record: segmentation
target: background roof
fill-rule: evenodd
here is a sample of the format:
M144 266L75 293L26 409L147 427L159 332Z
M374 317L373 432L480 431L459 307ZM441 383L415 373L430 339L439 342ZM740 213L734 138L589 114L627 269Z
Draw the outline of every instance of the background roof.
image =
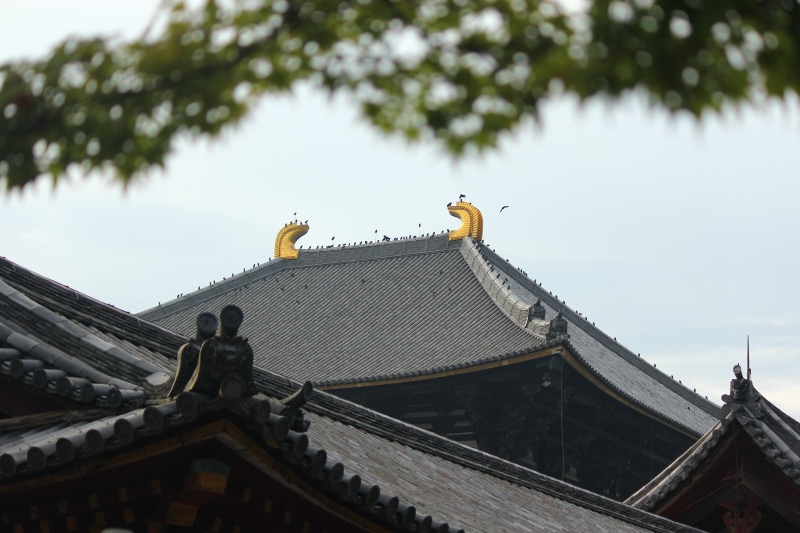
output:
M296 213L312 227L302 245L360 241L380 236L416 235L455 226L443 206L462 193L484 212L486 242L626 346L716 401L725 392L732 364L744 361L745 334L750 333L755 380L773 401L800 419L800 385L791 378L800 372L800 317L795 278L800 265L798 240L800 183L795 157L800 138L798 105L765 105L759 111L727 112L725 120L711 119L700 127L687 118L652 113L635 97L610 110L600 101L581 107L568 99L544 105L544 129L534 134L531 128L504 142L500 152L456 164L433 150L379 137L355 121L353 108L344 101L301 90L296 97L266 100L254 116L213 147L186 141L169 161L168 171L134 186L125 194L101 180L76 178L51 193L48 182L0 201L1 231L0 254L45 275L128 310L138 311L270 258L276 232ZM6 5L0 25L0 60L40 55L68 33L140 35L158 1L83 2L32 1Z
M140 316L187 336L194 336L199 312L216 312L230 301L241 307L249 319L240 332L257 347L256 364L298 380L310 379L322 385L389 380L451 370L523 355L551 346L539 326L527 323L528 307L540 298L547 311L545 325L561 308L568 321L568 349L590 373L626 399L699 436L715 423L720 413L717 407L625 348L481 244L471 239L449 242L447 234L374 244L300 251L298 260L275 260L143 312Z
M380 485L382 494L397 495L403 502L413 504L422 513L477 531L524 531L590 527L603 531L668 531L691 530L535 472L382 415L320 391L302 408L311 412L310 444L330 452L328 466L340 460L349 473L359 473L367 483ZM120 378L132 378L131 388L149 379L148 372L171 373L176 363L172 357L181 337L55 283L50 283L7 261L0 261L0 326L12 326L16 330L0 342L4 350L1 369L5 374L9 351L16 351L15 360L42 362L51 353L35 347L60 346L67 351L46 365L71 376L83 369L116 360L117 365L105 365L114 386L125 387ZM156 434L194 420L193 415L183 416L173 400L143 408L139 402L122 406L121 412L98 410L83 413L92 417L73 422L70 411L46 413L60 417L46 418L43 414L7 420L5 428L0 428L0 481L33 474L99 454L118 446L123 451L138 438ZM275 398L286 397L301 385L282 376L254 368L254 380L259 391ZM30 384L31 367L17 377ZM134 343L144 343L153 349L130 350ZM198 402L203 405L223 406L218 401ZM30 390L15 389L17 393L30 394Z

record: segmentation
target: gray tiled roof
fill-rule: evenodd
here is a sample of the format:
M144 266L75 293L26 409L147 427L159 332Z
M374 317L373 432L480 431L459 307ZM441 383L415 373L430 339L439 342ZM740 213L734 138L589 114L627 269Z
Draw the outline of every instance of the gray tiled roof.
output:
M388 440L326 418L311 415L312 430L318 442L323 443L329 458L348 464L358 464L361 475L394 494L401 494L423 514L429 514L473 532L587 531L606 532L628 532L650 530L678 531L680 526L673 523L631 523L632 513L621 516L616 512L610 512L610 516L600 511L587 509L578 504L551 496L486 473L459 467L439 456L425 453L398 442Z
M627 499L626 503L641 509L650 510L658 507L692 481L706 466L704 460L729 444L731 438L737 434L737 429L748 436L768 461L772 463L790 480L796 485L800 485L800 423L783 412L755 391L755 398L751 401L740 403L733 402L724 406L725 415L704 435L692 446L656 477Z
M530 351L544 342L506 319L470 270L457 246L448 246L447 236L432 239L427 252L358 260L345 256L343 262L322 260L317 264L308 264L308 255L315 256L315 251L301 251L299 262L281 261L282 269L264 268L261 275L250 274L246 285L218 284L214 293L203 291L157 309L145 312L141 316L187 335L192 335L197 313L208 310L214 312L229 302L241 307L248 319L241 331L258 350L257 364L267 369L278 370L297 380L312 379L319 384L354 382L415 374L473 363L479 358L488 360L523 350ZM369 256L369 246L353 249ZM417 250L423 241L408 241Z
M163 329L143 322L135 316L124 313L35 274L0 257L0 372L51 394L100 407L134 406L143 403L147 391L166 384L175 362L164 354L173 353L180 343L174 334L165 334ZM125 321L140 328L138 333L128 333ZM152 337L144 345L136 343L145 337ZM165 346L159 343L169 339Z
M431 515L438 521L475 531L587 530L606 531L689 531L693 530L580 489L379 414L326 393L317 393L304 408L312 423L309 433L311 448L327 450L330 458L326 464L343 463L347 472L361 475L364 483L379 485L381 494L396 495L402 503L417 506L418 516ZM62 357L88 367L103 366L111 379L119 380L132 369L117 363L120 353L99 349L107 343L122 350L135 361L148 361L157 371L172 372L175 349L184 338L40 277L5 260L0 260L0 279L20 294L14 298L33 308L22 296L52 312L47 328L29 316L10 319L21 339L33 339L26 317L42 332L33 342L55 344L58 339L68 341L70 353L63 352ZM87 411L89 418L79 422L61 421L13 430L0 430L0 471L10 480L69 463L118 448L123 451L144 437L152 438L171 427L195 420L191 415L184 419L173 401L143 407L123 404L119 412ZM297 389L299 384L279 375L256 368L254 373L258 389L269 397L280 398ZM7 315L17 312L6 299L0 299ZM97 340L85 344L80 338L92 334ZM211 401L209 409L216 410L221 405ZM61 337L67 329L72 337ZM438 259L449 260L445 253Z
M393 493L400 494L420 510L474 532L587 531L696 531L692 528L652 515L634 513L632 508L625 505L410 425L387 417L327 393L316 393L305 407L312 423L310 431L331 456L347 464L357 464L363 475ZM267 371L256 371L258 387L280 396L299 385Z
M230 279L141 313L142 317L187 335L193 334L195 316L202 311L214 311L230 301L239 306L250 316L256 316L244 333L265 354L257 363L299 380L312 379L321 384L355 383L426 374L507 358L545 347L543 321L527 321L527 309L540 297L551 320L560 308L569 322L567 346L580 362L603 383L636 405L699 437L717 420L720 408L645 362L570 309L484 245L470 238L451 242L444 236L352 247L300 251L298 260L277 260L255 268Z

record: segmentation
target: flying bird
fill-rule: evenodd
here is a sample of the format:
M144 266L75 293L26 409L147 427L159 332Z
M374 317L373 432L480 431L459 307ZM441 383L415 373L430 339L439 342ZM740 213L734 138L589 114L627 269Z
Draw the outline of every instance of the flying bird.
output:
M509 207L508 205L505 205L501 207L500 212L503 212L503 210Z
M460 194L459 196L459 200L461 200L467 196L464 194Z

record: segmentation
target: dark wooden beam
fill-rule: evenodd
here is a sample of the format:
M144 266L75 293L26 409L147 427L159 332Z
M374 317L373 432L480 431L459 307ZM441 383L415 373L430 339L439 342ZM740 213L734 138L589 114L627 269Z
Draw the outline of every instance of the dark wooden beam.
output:
M102 409L70 410L72 409L44 412L4 419L0 419L0 430L5 431L11 431L61 422L75 423L76 422L98 419L113 414L115 411L111 409Z

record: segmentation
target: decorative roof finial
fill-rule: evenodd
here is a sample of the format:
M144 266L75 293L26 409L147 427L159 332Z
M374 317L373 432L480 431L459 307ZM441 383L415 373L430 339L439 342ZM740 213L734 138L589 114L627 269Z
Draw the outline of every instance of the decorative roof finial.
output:
M447 204L448 211L451 215L460 219L463 222L460 228L449 233L449 240L458 240L463 238L469 236L477 240L482 240L483 220L481 212L470 203L460 201L453 205Z
M550 321L549 329L546 335L546 339L550 340L558 337L567 336L568 322L563 316L563 311L561 308L555 318Z
M252 374L253 360L253 352L247 340L237 335L243 320L243 314L240 308L229 304L221 310L219 320L209 313L201 313L197 320L197 337L181 347L178 356L178 367L170 390L166 396L175 396L184 391L197 392L230 400L236 400L254 395L255 391Z
M539 319L544 320L546 311L544 307L541 302L541 298L537 296L537 301L533 305L529 307L528 312L528 322L532 319Z
M296 241L308 232L309 228L307 223L298 224L297 221L293 221L282 228L276 236L274 254L275 258L292 259L297 259L299 252L295 247Z
M735 378L730 381L730 395L722 395L723 402L728 403L743 403L751 399L753 393L752 382L751 380L744 377L741 366L737 363L733 368Z

